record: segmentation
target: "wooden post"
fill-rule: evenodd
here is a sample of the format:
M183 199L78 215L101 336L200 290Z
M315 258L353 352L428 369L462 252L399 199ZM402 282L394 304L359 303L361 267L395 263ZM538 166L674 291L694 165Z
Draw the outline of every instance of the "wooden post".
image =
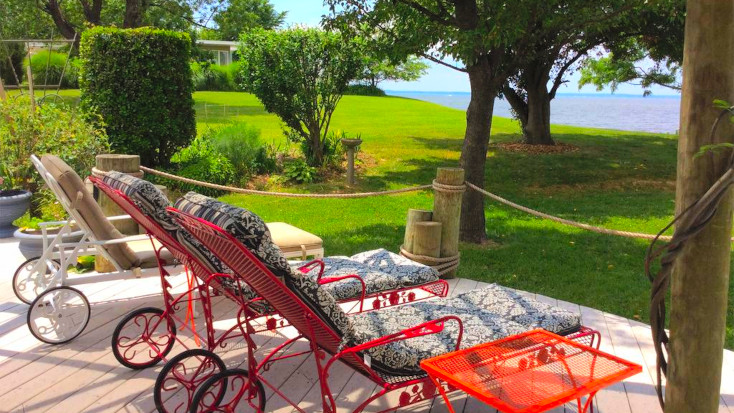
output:
M666 393L666 413L713 413L718 411L724 341L731 253L732 201L731 189L721 201L716 214L705 229L687 243L675 265L672 280L670 327L669 366ZM711 141L710 130L720 110L713 107L713 99L720 99L734 103L734 1L688 0L687 5L683 70L683 79L677 173L676 212L680 213L704 193L727 166L727 160L731 152L693 157L703 145L727 142L731 143L734 129L728 119L721 122L716 136Z
M27 74L29 89L29 93L32 111L35 113L35 107L36 105L34 91L34 81L32 75L32 70L30 64L27 67ZM29 60L30 62L30 51L28 55ZM20 90L20 85L18 85L18 86Z
M432 211L416 209L409 209L407 216L404 239L403 248L410 253L414 253L413 248L413 243L415 232L415 225L417 222L428 221L432 221Z
M441 238L442 224L439 222L417 222L415 225L415 233L413 245L413 253L417 255L422 255L436 258L440 257L441 245ZM434 265L435 263L424 262L424 264L430 265Z
M434 196L433 221L442 223L441 240L441 258L454 256L458 254L459 230L462 198L463 192L449 192L436 189ZM440 184L458 186L464 184L464 170L460 168L438 168L436 182ZM454 278L457 271L453 270L443 275L444 278Z
M126 173L139 177L144 176L140 169L140 157L136 155L103 154L96 156L96 168L103 172L115 170L116 171ZM101 192L97 201L100 205L106 216L124 215L125 213L112 201ZM124 234L133 235L139 233L138 225L132 220L114 221L115 227Z
M0 80L0 101L5 101L7 97L6 94L5 89L1 78Z
M362 143L362 139L350 139L342 138L341 142L347 149L347 181L348 185L353 186L355 183L355 155L356 147Z

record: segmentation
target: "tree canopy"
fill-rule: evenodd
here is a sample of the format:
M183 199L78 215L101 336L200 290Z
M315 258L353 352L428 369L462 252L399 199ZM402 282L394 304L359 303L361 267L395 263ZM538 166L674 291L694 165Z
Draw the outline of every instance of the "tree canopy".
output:
M639 29L630 36L605 43L606 53L587 59L581 69L581 76L579 87L590 84L601 90L608 85L614 92L620 83L629 83L641 86L646 96L651 93L650 86L657 85L680 91L680 70L683 58L684 28L686 5L684 0L660 0L650 7L643 9L639 19Z
M224 8L220 11L214 14L213 19L217 26L216 32L221 40L237 40L241 33L259 27L267 29L275 29L282 25L287 12L276 12L272 4L267 0L229 0Z
M388 80L414 81L419 79L426 73L429 66L418 57L411 55L405 60L396 64L387 59L382 59L375 57L367 57L365 66L360 79L373 87L377 87L378 83Z

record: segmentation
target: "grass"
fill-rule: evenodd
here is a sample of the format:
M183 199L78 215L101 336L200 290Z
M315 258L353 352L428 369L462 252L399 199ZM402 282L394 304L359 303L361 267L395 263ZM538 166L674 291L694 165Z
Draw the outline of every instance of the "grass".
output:
M676 136L553 125L554 139L579 147L575 152L537 155L505 151L495 144L519 140L519 126L512 119L494 118L486 172L487 189L519 203L561 217L615 229L654 233L671 220L674 209L674 189L677 140ZM592 233L531 217L493 202L486 202L487 231L492 242L484 246L461 244L462 259L459 276L531 291L647 322L649 318L649 284L643 272L643 261L648 242ZM361 170L355 191L381 190L430 183L438 166L457 166L465 125L464 112L406 98L344 96L333 118L332 129L363 136L362 153L370 166ZM407 208L432 208L433 197L429 191L402 195L360 199L295 199L227 194L222 200L251 209L268 221L285 221L321 236L328 255L349 255L359 251L382 247L396 251L402 240ZM261 129L264 141L286 145L278 117L267 113L253 95L233 92L197 92L195 96L199 131L230 122L247 122ZM290 191L328 192L345 190L343 176L333 180L286 188ZM734 287L732 283L728 311L727 348L734 348ZM69 91L63 93L73 100L77 92Z

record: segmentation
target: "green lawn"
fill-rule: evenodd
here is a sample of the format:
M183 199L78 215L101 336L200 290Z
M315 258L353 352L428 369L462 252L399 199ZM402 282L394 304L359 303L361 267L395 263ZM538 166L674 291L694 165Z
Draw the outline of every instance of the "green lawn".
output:
M653 233L666 224L673 214L676 149L676 136L560 126L553 126L556 141L579 146L579 151L559 154L532 155L505 151L493 146L489 151L486 175L489 190L524 205L562 217L611 228ZM485 246L461 244L462 262L457 275L535 292L628 317L648 321L649 284L643 273L643 259L648 242L592 233L537 219L492 202L487 202L487 230L493 242ZM361 135L369 169L362 171L356 191L377 190L430 183L438 166L457 166L465 124L464 112L429 103L402 98L345 96L341 102L332 122L333 129ZM287 221L323 237L327 255L351 254L368 249L383 247L396 251L402 240L407 208L432 208L432 193L422 192L402 195L347 200L295 199L227 194L222 199L251 209L268 221ZM227 122L246 122L260 127L265 142L284 143L279 118L265 112L255 97L245 93L199 92L195 94L199 131ZM519 140L519 127L514 120L494 118L492 143ZM329 192L345 190L341 178L331 182L324 182L284 189L291 191ZM730 299L726 347L734 348L734 305ZM68 91L71 100L78 94ZM734 283L729 294L734 299Z

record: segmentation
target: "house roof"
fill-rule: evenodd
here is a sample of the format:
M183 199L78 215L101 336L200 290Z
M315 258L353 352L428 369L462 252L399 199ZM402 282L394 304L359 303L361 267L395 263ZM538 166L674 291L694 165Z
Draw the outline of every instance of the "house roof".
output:
M212 49L216 49L220 50L228 47L230 51L235 51L237 48L237 42L233 41L209 40L197 40L196 43L201 46L207 47L208 46L212 48Z

